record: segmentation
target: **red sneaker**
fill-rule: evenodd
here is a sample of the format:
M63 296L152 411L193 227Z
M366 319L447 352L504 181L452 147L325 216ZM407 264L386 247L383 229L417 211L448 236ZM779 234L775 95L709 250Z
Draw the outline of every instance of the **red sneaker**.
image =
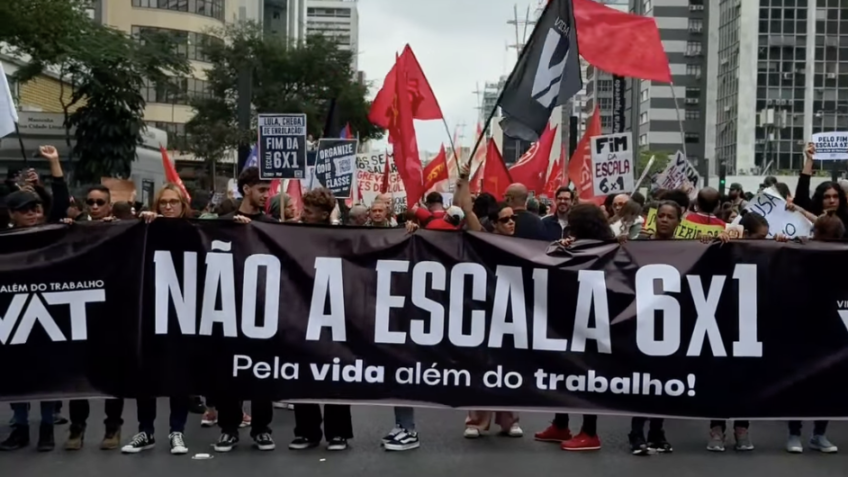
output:
M572 440L572 435L568 429L561 429L553 425L551 425L543 431L535 433L535 440L546 442L562 442Z
M589 436L582 432L581 432L572 439L562 442L561 446L562 450L573 451L582 451L599 450L601 447L601 442L597 436Z

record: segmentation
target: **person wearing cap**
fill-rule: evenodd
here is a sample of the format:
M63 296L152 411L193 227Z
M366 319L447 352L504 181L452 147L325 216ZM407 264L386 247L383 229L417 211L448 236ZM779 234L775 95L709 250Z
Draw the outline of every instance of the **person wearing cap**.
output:
M738 210L742 210L747 206L747 202L744 197L745 194L742 185L739 183L731 183L729 191L729 196L731 200L732 207Z
M5 203L10 215L9 228L20 228L37 226L43 217L43 203L41 199L35 192L28 190L18 190L6 196Z

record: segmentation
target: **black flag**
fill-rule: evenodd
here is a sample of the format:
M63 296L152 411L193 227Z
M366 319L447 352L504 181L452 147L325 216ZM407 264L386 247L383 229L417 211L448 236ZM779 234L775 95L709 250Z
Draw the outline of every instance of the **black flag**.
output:
M499 103L505 116L500 125L507 136L535 142L546 127L552 111L555 107L564 103L582 88L576 33L571 0L551 0L545 8L520 56L518 61L505 86Z

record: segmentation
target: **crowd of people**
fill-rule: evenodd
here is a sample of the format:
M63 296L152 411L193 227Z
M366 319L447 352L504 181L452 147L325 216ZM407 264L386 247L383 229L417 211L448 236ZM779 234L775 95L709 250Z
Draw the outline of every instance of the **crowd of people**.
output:
M559 187L548 214L546 205L534 199L523 184L511 184L501 200L489 194L471 195L466 169L460 173L452 206L445 207L441 193L428 193L420 205L404 214L393 214L391 196L379 196L368 206L358 203L347 209L326 188L311 189L303 195L301 211L285 193L269 198L270 182L260 178L257 168L246 168L237 180L242 200L227 199L207 210L194 210L179 186L167 183L157 192L151 210L138 210L131 204L112 203L109 189L99 184L88 188L81 202L70 197L56 150L48 145L40 149L50 166L52 195L42 186L38 177L32 173L7 181L4 201L9 229L31 228L46 223L96 221L213 218L247 224L256 221L385 228L404 227L411 234L423 230L465 230L559 243L566 248L581 240L672 240L681 221L722 227L742 215L738 221L745 239L766 239L770 228L766 218L744 208L753 195L732 183L727 196L712 188L701 188L693 202L683 190L654 190L648 198L637 192L607 197L602 206L580 202L571 188ZM267 451L276 448L270 426L275 408L293 409L295 419L294 436L288 449L301 450L317 447L325 439L328 450L345 450L353 434L350 405L290 403L252 400L248 416L241 401L186 396L170 398L169 443L171 454L187 454L186 426L190 412L202 413L202 426L218 426L222 432L213 449L227 453L239 443L239 428L249 427L255 448ZM847 236L848 200L841 184L825 181L810 194L813 149L809 147L794 196L787 185L767 177L762 187L774 189L785 198L789 207L802 213L814 223L812 240L838 240ZM123 399L104 400L106 419L101 449L120 449L126 453L137 453L155 446L156 400L137 400L138 432L124 443L121 438ZM88 400L70 400L68 420L61 416L62 402L42 401L37 450L48 451L55 447L54 427L64 422L71 423L64 449L77 450L83 448L90 407ZM601 449L596 416L584 414L579 432L571 434L568 414L556 414L550 426L535 434L535 440L560 443L563 450L580 451ZM633 417L629 440L634 456L670 452L674 449L666 437L662 418ZM496 425L504 436L523 437L517 412L470 411L465 421L464 437L478 438ZM420 447L413 407L394 407L394 428L381 440L385 450L402 451ZM0 450L10 451L30 445L29 403L13 403L12 433L0 444ZM827 421L816 421L807 447L828 454L838 450L826 437ZM713 420L709 426L708 451L724 451L728 445L727 423ZM754 449L747 420L733 423L733 448L741 452ZM791 453L802 453L801 421L789 421L786 450ZM644 228L649 211L657 210L654 228ZM731 234L721 234L717 240L732 240Z

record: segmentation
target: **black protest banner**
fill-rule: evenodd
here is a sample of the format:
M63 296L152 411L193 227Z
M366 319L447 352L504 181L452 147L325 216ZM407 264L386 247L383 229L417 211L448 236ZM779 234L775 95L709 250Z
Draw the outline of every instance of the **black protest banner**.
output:
M741 241L719 246L690 241L612 243L580 243L569 249L497 235L358 229L279 224L160 220L152 224L76 225L70 228L0 236L0 363L0 400L99 393L129 397L188 394L361 402L412 401L458 407L553 409L714 418L848 417L848 391L834 385L848 372L848 331L841 315L848 315L848 290L828 272L848 267L846 244L782 244L771 241Z
M354 139L320 139L318 145L314 170L315 176L319 182L333 193L334 197L342 199L350 197L353 184L357 155L356 151L358 141Z

